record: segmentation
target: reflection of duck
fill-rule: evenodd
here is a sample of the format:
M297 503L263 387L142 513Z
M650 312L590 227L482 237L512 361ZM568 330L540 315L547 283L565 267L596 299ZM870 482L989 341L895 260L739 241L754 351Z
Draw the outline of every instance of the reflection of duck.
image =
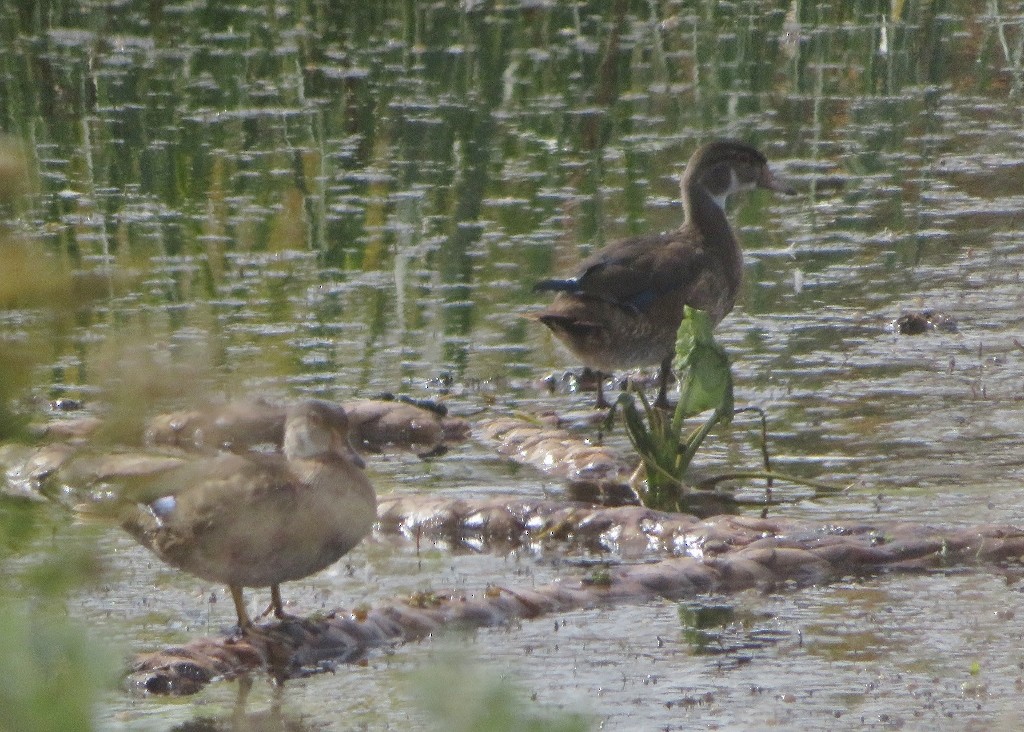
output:
M132 494L133 504L122 517L122 524L138 541L168 563L203 578L229 585L243 633L253 627L242 598L242 587L270 587L275 616L285 617L278 584L303 578L330 565L353 548L370 531L376 516L376 495L362 470L364 463L348 443L348 420L343 408L313 399L289 408L284 428L284 456L222 454L213 458L195 460L150 479Z
M693 154L681 179L681 194L685 220L674 232L630 238L601 249L582 262L573 277L541 281L534 289L558 293L549 308L531 316L545 325L586 365L601 372L661 363L657 404L667 405L666 392L677 332L687 305L707 312L715 325L734 307L742 279L742 253L723 210L727 197L734 193L759 187L790 193L794 192L774 177L762 152L736 141L720 140L703 145ZM598 406L607 406L598 380Z

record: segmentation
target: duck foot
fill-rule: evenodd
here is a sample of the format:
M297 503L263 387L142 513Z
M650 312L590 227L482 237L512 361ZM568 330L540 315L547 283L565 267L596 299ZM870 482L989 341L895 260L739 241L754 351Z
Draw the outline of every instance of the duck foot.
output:
M288 613L284 610L279 585L271 585L271 601L267 608L256 618L261 619L267 617L272 614L277 619L283 621L292 621L301 620L300 616L295 615Z

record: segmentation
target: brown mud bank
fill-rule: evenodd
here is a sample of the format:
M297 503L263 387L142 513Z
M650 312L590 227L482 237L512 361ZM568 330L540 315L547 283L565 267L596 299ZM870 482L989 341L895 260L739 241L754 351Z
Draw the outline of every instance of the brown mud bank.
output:
M502 499L448 501L423 495L381 500L378 515L380 533L446 541L481 540L498 543L569 542L644 562L594 569L534 588L487 585L474 592L417 594L351 610L263 625L252 637L207 637L136 658L127 676L129 686L138 691L163 694L193 694L209 682L263 668L284 680L364 658L372 649L413 641L444 630L496 626L576 609L642 602L657 598L683 600L706 594L826 583L844 577L891 572L919 572L959 566L991 566L1015 564L1024 556L1024 530L1009 526L988 525L965 528L941 528L913 523L833 524L822 526L791 520L724 516L703 520L687 515L662 513L634 506L603 508L548 500Z

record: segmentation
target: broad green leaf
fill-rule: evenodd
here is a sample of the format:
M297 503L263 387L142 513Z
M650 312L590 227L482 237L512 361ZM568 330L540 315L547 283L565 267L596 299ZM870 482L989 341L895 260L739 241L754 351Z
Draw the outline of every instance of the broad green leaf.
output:
M684 416L691 416L708 409L723 411L732 409L732 383L730 362L726 353L713 339L710 320L705 312L687 307L677 335L676 356L676 365L681 383L681 396L679 408Z

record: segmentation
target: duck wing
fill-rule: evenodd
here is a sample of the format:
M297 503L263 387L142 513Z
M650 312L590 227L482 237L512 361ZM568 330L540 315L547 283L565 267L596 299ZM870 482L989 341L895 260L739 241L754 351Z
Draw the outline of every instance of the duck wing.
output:
M291 519L300 501L298 486L285 461L262 460L232 455L223 455L211 460L198 461L152 481L143 492L132 492L137 502L123 504L121 524L136 540L167 563L209 580L248 586L273 584L296 574L289 569L283 569L274 558L295 543Z
M215 532L221 524L237 524L242 516L251 512L286 515L296 501L295 481L286 461L271 456L223 454L211 459L196 460L142 482L136 481L126 487L120 497L122 525L146 546L151 543L142 537L157 530L194 534L198 532Z
M683 230L676 232L631 238L605 248L584 260L574 276L569 278L544 280L535 286L535 291L554 291L612 303L644 313L657 299L680 291L685 292L701 278L708 268L709 259L703 247Z

